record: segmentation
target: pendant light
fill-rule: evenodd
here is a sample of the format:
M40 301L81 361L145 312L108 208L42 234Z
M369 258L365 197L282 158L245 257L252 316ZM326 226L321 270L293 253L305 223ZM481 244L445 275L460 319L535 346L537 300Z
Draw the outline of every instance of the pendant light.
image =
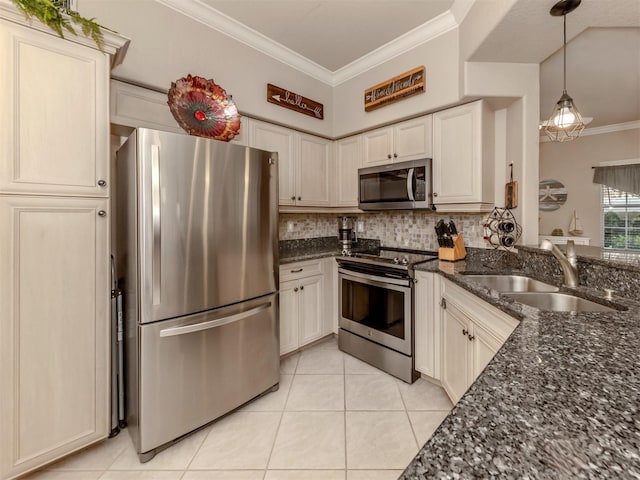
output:
M567 94L566 86L566 15L576 9L580 4L582 0L562 0L555 4L550 11L550 15L555 16L563 16L564 29L563 54L563 91L562 95L556 104L549 119L545 124L544 129L548 137L553 141L561 142L573 140L580 136L585 127L584 120L574 104L573 99Z

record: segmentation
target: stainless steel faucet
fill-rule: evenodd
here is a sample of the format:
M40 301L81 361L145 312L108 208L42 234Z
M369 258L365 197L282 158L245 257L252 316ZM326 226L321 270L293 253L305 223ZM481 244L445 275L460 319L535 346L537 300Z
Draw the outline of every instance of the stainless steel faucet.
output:
M564 278L563 283L565 286L572 287L578 286L577 257L575 251L574 240L568 240L566 246L566 257L556 245L552 244L549 240L545 239L541 243L539 248L550 251L554 257L558 260L562 269Z

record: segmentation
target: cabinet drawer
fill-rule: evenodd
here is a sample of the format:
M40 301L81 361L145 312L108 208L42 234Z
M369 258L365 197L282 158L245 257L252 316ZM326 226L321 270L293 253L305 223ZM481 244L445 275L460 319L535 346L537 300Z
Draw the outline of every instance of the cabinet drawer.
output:
M280 266L280 282L291 280L308 277L309 276L318 275L323 273L321 265L321 260L311 260L309 261L299 262L283 265Z

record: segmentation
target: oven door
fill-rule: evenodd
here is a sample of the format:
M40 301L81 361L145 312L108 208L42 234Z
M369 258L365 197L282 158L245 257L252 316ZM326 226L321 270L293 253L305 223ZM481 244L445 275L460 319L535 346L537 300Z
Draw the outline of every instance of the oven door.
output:
M352 271L344 267L339 269L339 304L340 308L339 327L345 330L409 356L412 354L411 301L411 279L388 277L381 275Z

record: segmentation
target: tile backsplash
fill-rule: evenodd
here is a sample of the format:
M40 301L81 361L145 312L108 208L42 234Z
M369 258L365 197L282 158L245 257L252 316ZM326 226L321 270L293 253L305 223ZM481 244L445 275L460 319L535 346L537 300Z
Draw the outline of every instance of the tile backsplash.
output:
M488 246L483 237L483 224L488 214L440 214L436 212L412 211L389 211L385 212L361 213L352 215L357 222L363 222L363 231L357 233L359 237L378 240L385 246L403 248L434 250L438 249L434 227L439 219L454 220L458 230L463 236L466 246L483 248ZM338 214L333 213L281 213L279 223L279 240L291 240L321 237L330 237L338 235Z

